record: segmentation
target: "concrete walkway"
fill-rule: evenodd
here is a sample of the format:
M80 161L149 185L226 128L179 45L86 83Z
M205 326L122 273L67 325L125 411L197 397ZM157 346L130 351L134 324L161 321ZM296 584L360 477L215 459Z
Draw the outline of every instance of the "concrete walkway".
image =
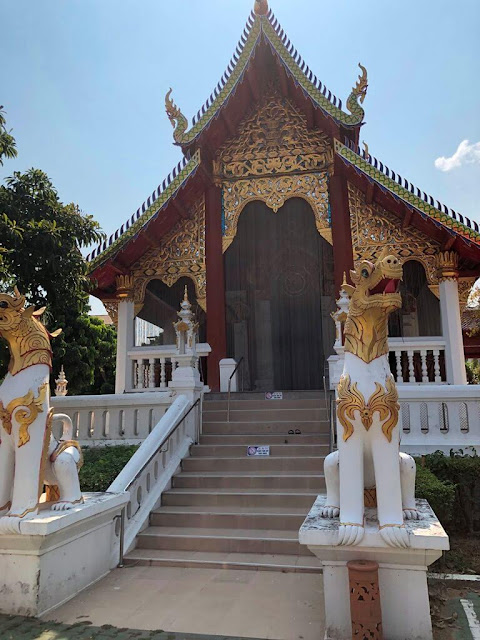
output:
M107 625L125 629L152 630L161 629L181 635L159 635L157 640L187 640L188 634L205 634L209 639L252 638L267 640L317 640L324 636L323 585L322 575L258 571L142 567L138 566L115 570L104 579L42 619L71 624L88 621L98 628ZM100 634L88 636L61 635L45 636L45 640L69 638L105 638L113 636ZM119 634L112 637L129 638L133 636Z

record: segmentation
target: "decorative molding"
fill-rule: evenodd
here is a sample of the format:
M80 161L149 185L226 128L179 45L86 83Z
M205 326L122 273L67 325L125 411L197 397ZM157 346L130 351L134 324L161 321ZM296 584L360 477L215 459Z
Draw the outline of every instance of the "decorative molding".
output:
M438 282L436 257L440 249L440 244L432 240L426 235L412 227L406 229L402 228L401 222L392 214L375 203L368 205L364 194L352 184L348 182L348 187L354 257L355 262L366 259L375 262L378 258L384 246L390 246L395 248L395 254L405 262L409 260L416 260L424 266L427 281L433 291Z
M182 277L187 276L194 282L198 304L206 311L206 275L205 252L205 200L203 194L189 210L189 218L180 220L175 226L162 240L160 247L151 249L140 258L132 268L132 274L134 278L134 300L137 305L143 304L146 287L149 281L155 279L160 280L170 287Z
M290 176L284 176L276 178L257 178L224 183L223 198L225 222L225 229L221 248L225 252L236 236L239 217L241 212L247 203L256 200L262 201L276 213L281 206L289 199L295 197L301 197L308 201L314 213L317 231L332 245L332 235L328 217L328 184L326 174L298 174Z
M328 242L332 243L328 211L328 194L327 171L333 168L333 150L327 135L319 131L309 131L305 116L297 111L291 102L279 94L274 88L270 86L258 108L243 120L239 127L238 137L229 140L219 149L214 164L215 181L222 185L224 218L223 252L231 244L236 235L239 216L245 205L254 200L261 200L276 213L289 198L301 197L308 201L314 212L317 230Z
M134 285L134 277L131 275L116 275L116 288L117 298L122 300L132 298Z
M477 277L460 277L458 280L458 289L460 308L461 313L465 310L468 304L469 298L472 291L477 280Z
M442 251L437 254L436 260L436 264L438 271L438 278L439 282L450 280L458 280L459 275L458 266L458 254L453 251Z
M115 327L118 328L118 302L117 298L112 300L102 300L105 308Z

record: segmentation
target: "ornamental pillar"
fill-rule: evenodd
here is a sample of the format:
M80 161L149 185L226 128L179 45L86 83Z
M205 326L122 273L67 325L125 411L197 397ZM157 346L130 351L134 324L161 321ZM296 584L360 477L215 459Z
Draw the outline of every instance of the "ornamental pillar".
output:
M128 351L135 345L135 310L133 298L133 276L121 275L116 277L117 287L118 310L117 313L117 342L116 365L115 394L121 394L133 388L133 370L131 362L128 356Z
M329 176L329 192L331 219L334 265L335 293L337 295L341 289L344 273L348 273L353 267L353 252L347 180L343 172L343 168L342 161L335 155L333 175Z
M210 345L212 350L207 363L209 387L214 391L219 391L220 385L219 362L226 357L226 327L224 262L222 248L222 200L221 189L211 184L206 191L205 207L206 225L206 266L207 282L206 289L207 311L207 341Z
M442 334L446 341L445 350L445 362L447 383L459 385L467 384L462 330L460 313L458 283L458 255L452 251L445 251L437 254L437 261L442 329Z

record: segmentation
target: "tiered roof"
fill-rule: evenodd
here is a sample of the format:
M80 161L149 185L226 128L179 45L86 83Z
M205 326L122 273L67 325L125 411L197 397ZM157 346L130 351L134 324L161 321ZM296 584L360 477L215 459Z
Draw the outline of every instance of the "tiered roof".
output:
M264 75L276 72L283 93L308 115L309 126L323 129L333 138L336 157L361 180L377 186L392 205L399 203L413 213L412 222L428 233L436 234L439 240L463 253L470 269L480 264L480 229L477 223L435 200L358 146L359 132L365 114L362 106L368 86L366 69L360 64L361 73L346 102L348 112L343 109L342 102L314 75L287 36L265 0L257 0L232 58L216 88L192 120L191 125L171 98L171 89L166 96L166 110L174 128L174 141L183 150L184 158L166 179L119 229L87 256L91 277L98 280L98 291L104 290L113 283L115 272L126 272L131 264L156 240L164 235L176 222L189 195L202 189L208 171L198 171L203 157L210 163L212 155L226 139L235 133L236 127L253 100L257 99L268 77Z

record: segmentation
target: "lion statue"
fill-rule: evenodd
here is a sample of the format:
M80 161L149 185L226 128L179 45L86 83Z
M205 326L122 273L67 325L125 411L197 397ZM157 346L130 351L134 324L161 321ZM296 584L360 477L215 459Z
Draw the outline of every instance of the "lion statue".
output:
M63 413L55 416L50 408L49 380L52 363L51 338L59 335L60 331L50 334L39 319L45 309L35 310L33 306L25 307L25 297L15 288L14 295L0 294L0 336L7 341L10 352L10 361L7 374L0 386L0 534L20 533L20 525L23 519L35 516L38 512L44 485L46 490L43 500L55 510L69 509L83 501L77 472L82 464L82 454L78 442L74 441L71 419ZM52 435L52 420L62 420L64 433L58 442Z

